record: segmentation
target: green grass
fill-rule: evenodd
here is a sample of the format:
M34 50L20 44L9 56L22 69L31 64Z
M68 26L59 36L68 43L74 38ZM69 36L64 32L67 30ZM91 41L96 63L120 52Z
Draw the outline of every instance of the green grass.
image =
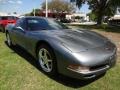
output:
M85 80L83 83L83 81L71 79L64 76L56 76L56 78L53 78L53 79L43 73L38 69L36 65L37 65L32 57L23 50L21 49L17 49L19 50L13 49L13 50L8 47L7 46L4 42L5 38L5 36L4 34L0 32L0 90L119 90L120 88L120 63L116 63L118 64L113 68L107 72L107 74L103 77L86 85L83 84L87 82Z

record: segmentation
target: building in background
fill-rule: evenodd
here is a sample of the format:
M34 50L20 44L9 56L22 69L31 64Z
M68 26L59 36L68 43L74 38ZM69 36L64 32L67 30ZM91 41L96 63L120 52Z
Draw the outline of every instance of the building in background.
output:
M77 22L82 22L89 21L89 16L88 16L84 13L74 13L72 14L68 14L66 15L66 19L71 20Z
M108 24L114 26L120 26L120 7L118 8L117 9L116 14L112 17L110 18Z

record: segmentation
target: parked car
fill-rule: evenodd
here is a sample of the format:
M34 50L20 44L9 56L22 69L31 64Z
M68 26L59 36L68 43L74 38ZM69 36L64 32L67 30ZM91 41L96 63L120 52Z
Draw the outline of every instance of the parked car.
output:
M0 27L2 32L5 32L5 29L6 25L11 24L15 24L17 19L19 19L17 17L13 16L0 16Z
M19 45L29 52L32 55L38 60L38 63L42 70L46 73L50 75L55 75L56 73L60 73L68 76L73 78L84 79L91 79L103 74L109 69L115 65L116 61L116 46L108 39L99 34L96 33L88 30L73 30L68 28L68 27L61 23L57 21L51 19L39 17L24 17L20 19L19 19L15 25L8 25L6 29L6 36L7 42L9 46Z
M117 20L113 19L112 20L108 20L108 25L111 26L116 26L120 27L120 19L115 19Z
M72 21L65 18L61 18L60 21L60 22L65 23L70 23Z

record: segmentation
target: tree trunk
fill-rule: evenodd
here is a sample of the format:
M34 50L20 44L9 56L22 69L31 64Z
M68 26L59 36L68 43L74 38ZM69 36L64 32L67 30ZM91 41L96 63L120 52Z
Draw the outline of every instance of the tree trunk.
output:
M102 23L103 18L103 14L102 13L98 13L97 21L97 25L100 26Z

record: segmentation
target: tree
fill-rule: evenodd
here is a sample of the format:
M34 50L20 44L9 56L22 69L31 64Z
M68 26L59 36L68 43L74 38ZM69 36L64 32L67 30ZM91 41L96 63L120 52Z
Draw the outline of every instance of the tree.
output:
M68 2L63 0L52 0L48 2L48 9L53 12L60 13L61 12L65 12L69 13L73 11L74 11L74 7ZM45 9L45 2L43 2L42 7L42 9Z
M35 16L39 16L40 14L41 12L42 14L42 10L40 9L33 9L32 11L33 15L35 11Z
M39 16L40 14L41 12L42 14L42 10L40 9L36 9L38 8L31 10L33 11L24 15L28 16L34 16L34 11L35 9L35 16Z
M75 19L79 19L78 20L82 18L80 16L76 16Z
M13 12L13 14L17 14L17 12Z
M95 14L91 12L86 15L89 16L90 21L96 21L94 22L98 21L95 19L97 18Z
M83 5L81 4L85 4L87 2L89 6L89 10L90 8L92 10L92 14L93 12L96 16L97 21L97 25L101 25L102 24L102 20L104 16L111 16L115 14L116 12L117 7L120 6L120 0L76 0L76 4L79 8Z

